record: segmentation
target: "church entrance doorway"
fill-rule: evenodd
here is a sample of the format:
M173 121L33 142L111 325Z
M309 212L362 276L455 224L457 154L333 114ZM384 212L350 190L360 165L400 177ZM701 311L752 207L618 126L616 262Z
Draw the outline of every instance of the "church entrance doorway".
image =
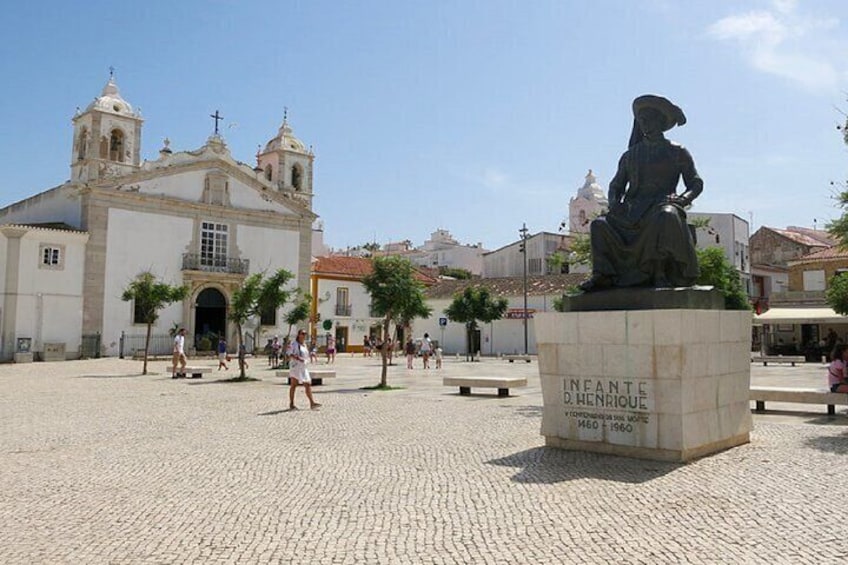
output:
M195 347L199 350L209 350L217 346L217 338L222 336L226 337L226 299L220 291L214 288L207 288L199 293L195 306Z

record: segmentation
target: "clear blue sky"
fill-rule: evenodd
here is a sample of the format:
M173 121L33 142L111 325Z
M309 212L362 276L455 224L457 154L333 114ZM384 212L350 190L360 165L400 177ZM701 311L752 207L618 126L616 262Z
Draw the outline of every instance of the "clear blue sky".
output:
M556 230L589 167L606 188L630 134L632 98L645 92L665 95L684 109L689 123L667 134L691 150L706 186L693 211L734 213L761 226L820 226L840 213L833 205L831 182L848 178L848 155L836 128L848 107L848 3L841 0L804 1L677 2L669 0L541 1L326 1L177 1L163 2L15 2L3 9L0 108L4 130L0 144L0 207L64 182L69 177L72 115L99 94L113 65L122 95L145 115L141 155L153 160L167 135L174 150L197 149L213 130L209 114L218 109L225 117L223 133L235 158L253 164L256 147L276 135L286 105L294 132L315 150L314 207L325 223L325 241L333 247L410 239L418 246L437 228L447 228L461 241L494 249L516 239L523 221L531 231Z

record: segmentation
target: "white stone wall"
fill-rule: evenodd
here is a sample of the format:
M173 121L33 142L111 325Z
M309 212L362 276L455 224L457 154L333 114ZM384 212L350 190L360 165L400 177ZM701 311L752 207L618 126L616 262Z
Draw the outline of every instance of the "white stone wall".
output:
M64 342L67 358L78 357L81 341L82 313L82 287L85 244L88 238L87 234L54 230L30 229L20 239L20 258L16 265L6 264L7 237L0 235L0 262L4 275L3 288L4 298L0 305L4 310L0 315L2 334L0 338L0 356L4 360L12 359L17 337L32 337L32 351L37 354L43 351L44 342ZM42 245L59 248L61 252L61 262L59 267L44 268L41 264ZM14 296L6 296L5 292L10 281L18 287Z
M445 317L444 311L452 301L452 299L427 300L427 305L434 310L429 319L416 319L413 323L413 335L420 338L425 332L430 334L431 338L439 340L445 354L464 354L466 350L466 337L464 324L449 321L443 331L439 324L439 317ZM505 318L489 324L481 324L479 328L481 332L481 355L492 356L524 353L524 329L523 320L519 318ZM528 296L528 310L533 310L537 313L554 311L553 302L559 295ZM528 341L528 353L534 355L537 351L534 318L529 318L527 327ZM508 308L514 311L523 310L523 296L507 297Z
M12 205L0 210L0 224L20 224L27 223L62 222L76 228L81 228L81 207L80 200L75 195L71 186L62 186L47 191Z
M137 212L112 208L109 212L109 223L104 290L104 314L102 340L106 347L102 354L109 356L117 355L121 332L143 333L145 325L132 325L133 305L120 299L125 288L142 272L149 270L161 281L174 285L182 284L182 256L193 236L193 219ZM183 304L172 304L162 309L153 330L154 334L167 333L174 321L183 322Z

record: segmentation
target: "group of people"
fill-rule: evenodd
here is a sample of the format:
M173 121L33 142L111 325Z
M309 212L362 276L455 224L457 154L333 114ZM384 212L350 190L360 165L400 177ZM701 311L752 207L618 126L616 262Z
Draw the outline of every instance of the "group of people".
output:
M434 356L436 368L441 370L442 364L442 351L441 347L434 347L428 333L425 333L419 344L416 344L410 336L407 341L405 348L405 352L407 359L407 369L414 369L413 362L416 356L421 355L424 369L430 369L430 358Z

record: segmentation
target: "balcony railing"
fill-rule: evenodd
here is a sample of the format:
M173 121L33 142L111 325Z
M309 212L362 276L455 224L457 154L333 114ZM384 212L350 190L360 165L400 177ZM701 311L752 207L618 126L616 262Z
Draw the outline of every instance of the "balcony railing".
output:
M241 259L218 257L211 258L203 257L202 259L200 254L192 253L184 253L182 259L182 270L189 270L241 274L247 274L249 270L249 260Z
M352 305L348 304L337 304L335 310L335 316L351 316Z

